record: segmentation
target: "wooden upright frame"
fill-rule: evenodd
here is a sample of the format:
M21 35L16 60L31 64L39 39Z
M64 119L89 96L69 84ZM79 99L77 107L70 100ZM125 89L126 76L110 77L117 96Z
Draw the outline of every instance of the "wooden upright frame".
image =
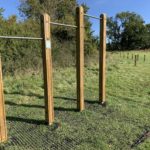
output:
M78 7L77 6L76 13L76 22L77 26L76 37L76 62L77 78L77 109L80 111L84 110L84 10L82 6Z
M99 99L101 104L104 105L105 105L106 101L106 16L105 14L101 14L100 17L100 44L99 59Z
M7 127L6 122L5 107L4 98L3 87L2 72L1 57L0 58L0 143L3 142L7 141Z
M54 121L54 113L53 91L53 87L52 72L53 74L52 65L52 58L51 45L50 22L50 16L48 14L44 14L43 17L43 21L42 19L43 26L42 31L44 40L43 41L43 49L42 53L43 57L43 67L44 83L44 87L45 103L45 115L46 121L50 126Z

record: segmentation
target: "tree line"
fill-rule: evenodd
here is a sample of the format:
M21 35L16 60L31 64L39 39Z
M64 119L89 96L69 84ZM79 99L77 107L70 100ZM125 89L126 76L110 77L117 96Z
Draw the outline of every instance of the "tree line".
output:
M107 34L108 36L108 49L113 50L127 50L142 49L146 49L150 48L150 24L146 24L141 16L133 12L122 12L117 14L115 15L117 16L108 18L107 28L108 28Z
M44 13L48 13L50 16L52 21L63 23L72 24L76 24L76 8L79 4L74 0L69 0L71 1L65 0L27 0L25 1L21 1L20 4L19 9L21 17L21 21L20 19L19 22L17 16L11 16L7 19L3 17L4 9L0 8L0 35L26 36L39 37L41 36L41 15ZM5 40L0 39L0 51L2 56L3 66L3 71L6 73L10 73L14 74L14 70L20 71L29 69L30 70L37 70L42 67L42 57L41 42L37 41L9 40L11 39ZM52 44L53 50L52 48L53 58L53 65L62 67L75 65L76 51L76 31L75 29L57 26L51 26L52 40ZM85 18L85 24L86 28L85 33L85 56L87 57L93 55L97 52L98 47L97 40L93 35L93 31L91 29L92 25L88 18ZM83 4L85 12L87 12L89 8Z
M22 19L19 21L16 15L11 16L7 19L3 17L4 9L0 7L0 35L26 36L39 37L41 36L41 14L47 13L51 16L51 20L56 22L72 24L76 24L76 8L78 4L76 0L28 0L20 2L19 10ZM107 26L107 46L108 50L120 50L139 49L143 49L150 48L150 24L145 24L141 16L135 13L131 12L122 12L113 17L108 17ZM42 67L42 57L41 42L37 41L17 40L4 40L0 39L0 50L2 57L3 65L3 69L4 73L14 74L14 73L19 71L36 70L40 70ZM62 67L75 65L76 51L76 33L75 29L56 26L52 26L51 30L52 34L53 58L54 66ZM99 45L99 37L94 36L92 29L92 24L89 19L90 18L85 18L85 54L86 60L93 58L98 55ZM83 6L86 14L89 9L84 3Z

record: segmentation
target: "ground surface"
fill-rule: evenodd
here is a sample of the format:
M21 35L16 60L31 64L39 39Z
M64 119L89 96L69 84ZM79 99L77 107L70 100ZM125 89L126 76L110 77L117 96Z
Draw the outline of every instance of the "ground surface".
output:
M55 118L55 123L51 126L46 126L44 123L44 107L43 86L43 82L40 75L29 75L13 77L4 77L5 93L5 98L7 117L7 122L9 138L7 144L0 145L0 150L4 149L9 150L68 150L72 149L79 150L129 150L136 140L145 132L150 130L150 57L150 53L142 52L134 52L134 54L139 53L140 55L140 59L137 64L137 67L134 66L134 62L131 58L132 56L131 51L127 60L127 53L122 54L116 53L109 53L107 58L107 98L108 104L106 108L99 105L98 100L98 65L95 65L85 68L85 97L86 109L82 112L76 112L76 92L75 68L68 68L58 69L54 71L54 84ZM133 146L133 149L140 150L150 150L150 140L148 137L144 142L136 146ZM146 62L143 61L144 54L146 54Z

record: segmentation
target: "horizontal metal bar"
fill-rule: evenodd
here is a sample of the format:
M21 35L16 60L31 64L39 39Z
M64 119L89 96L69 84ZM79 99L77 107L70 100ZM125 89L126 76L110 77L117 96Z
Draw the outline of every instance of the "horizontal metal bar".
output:
M61 26L70 27L77 28L77 26L68 24L57 23L55 22L50 22L50 24L55 25Z
M24 37L10 36L0 36L1 39L16 39L29 40L43 40L43 38L29 37Z
M92 18L99 20L101 20L101 18L100 17L92 16L93 15L84 14L84 16Z

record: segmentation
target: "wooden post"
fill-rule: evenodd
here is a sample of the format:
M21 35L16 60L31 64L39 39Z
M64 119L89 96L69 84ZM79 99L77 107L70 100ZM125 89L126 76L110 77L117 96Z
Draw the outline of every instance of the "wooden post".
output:
M137 61L139 61L139 54L137 54Z
M146 60L146 55L144 55L144 63Z
M123 59L125 56L124 51L123 53Z
M127 53L127 60L129 57L129 53Z
M135 55L134 63L136 67L137 64L137 55Z
M5 109L4 96L3 91L3 87L2 72L1 57L0 58L0 143L3 142L7 141L7 131L6 120Z
M43 57L43 67L44 83L44 87L45 103L45 115L46 121L50 126L54 121L54 114L53 97L53 92L52 75L52 58L51 47L51 43L50 26L50 16L48 14L44 14L42 24L43 22L43 27L42 31L44 40L43 41L43 49L42 53Z
M134 59L134 55L132 53L132 61Z
M99 60L99 99L102 105L105 105L106 99L106 19L107 19L105 14L103 14L99 17L101 18L100 25L100 45Z
M77 6L76 13L76 20L77 28L76 37L77 42L76 49L77 47L76 54L76 64L77 80L77 109L80 111L84 110L84 10L82 6L78 7Z

